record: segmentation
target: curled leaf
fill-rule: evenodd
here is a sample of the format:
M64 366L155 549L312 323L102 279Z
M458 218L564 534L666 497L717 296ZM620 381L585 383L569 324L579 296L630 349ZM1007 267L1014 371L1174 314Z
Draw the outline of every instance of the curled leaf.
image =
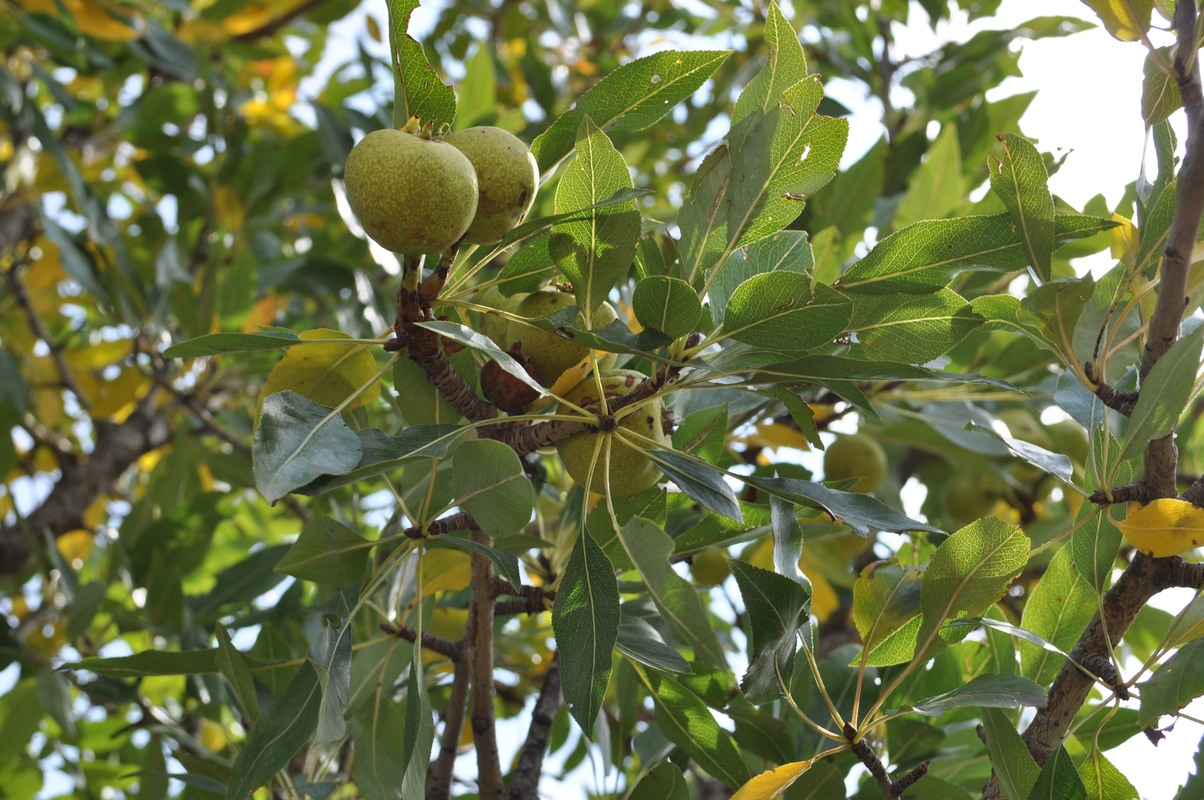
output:
M1115 523L1127 540L1137 549L1154 557L1165 557L1189 551L1204 543L1204 510L1188 502L1174 498L1162 498L1136 508L1130 505L1125 519Z

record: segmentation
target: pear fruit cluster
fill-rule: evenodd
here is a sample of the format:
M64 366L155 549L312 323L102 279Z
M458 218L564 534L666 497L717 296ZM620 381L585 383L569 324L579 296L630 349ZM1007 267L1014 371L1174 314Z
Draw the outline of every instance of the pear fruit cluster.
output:
M491 126L474 127L438 139L419 127L415 118L404 128L373 131L358 142L348 156L343 172L348 202L370 238L391 251L405 255L441 253L460 240L481 244L495 243L518 224L534 202L538 181L538 166L526 145L507 131Z

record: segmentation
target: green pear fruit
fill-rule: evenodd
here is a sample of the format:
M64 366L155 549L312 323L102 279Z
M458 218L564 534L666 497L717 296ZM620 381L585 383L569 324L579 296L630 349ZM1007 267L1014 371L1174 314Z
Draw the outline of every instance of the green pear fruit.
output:
M999 478L989 473L978 473L962 470L952 475L945 485L942 497L944 509L950 520L959 528L963 527L989 514L1007 489Z
M714 548L703 551L692 557L690 567L691 575L696 583L703 586L720 586L731 574L731 569L728 557L724 551Z
M840 435L823 451L824 480L838 480L857 477L860 481L852 487L854 491L866 493L875 491L881 484L887 471L887 461L884 451L878 443L867 435L859 433L848 435Z
M475 168L479 189L479 199L475 216L466 234L466 241L481 244L493 244L519 224L534 203L539 177L538 166L527 145L511 133L495 126L478 126L447 134L445 141L463 152Z
M533 326L512 322L504 346L508 348L517 342L521 342L523 354L530 359L538 372L541 383L548 387L552 386L565 371L577 365L589 354L590 348L567 337L547 332ZM566 307L577 305L577 301L573 295L553 290L541 290L530 294L519 303L515 311L519 316L531 319L547 316ZM614 309L609 303L604 303L592 314L591 327L596 329L608 325L618 317ZM585 323L583 314L579 314L575 323L581 328Z
M479 318L478 331L492 340L504 350L508 349L511 343L508 339L510 327L510 320L498 313L481 312ZM482 305L498 311L517 313L518 306L527 295L524 292L507 297L495 285L487 288L476 298L476 302Z
M345 163L344 176L348 201L368 236L382 246L396 253L414 255L443 252L462 237L472 221L477 208L478 188L476 172L468 158L457 148L442 141L430 139L407 129L385 129L369 133L354 146Z
M660 480L661 472L644 450L671 448L671 439L666 427L666 410L662 400L655 398L624 409L618 428L637 434L639 438L629 438L637 447L618 441L610 441L609 470L604 474L607 442L603 442L597 465L591 482L590 470L598 437L617 437L616 432L588 431L557 441L556 448L567 472L574 482L597 493L604 493L608 479L611 496L630 496L649 488ZM646 377L643 373L631 370L615 370L601 373L601 384L607 398L618 399L633 391ZM599 404L597 383L592 376L586 376L565 398L580 407Z

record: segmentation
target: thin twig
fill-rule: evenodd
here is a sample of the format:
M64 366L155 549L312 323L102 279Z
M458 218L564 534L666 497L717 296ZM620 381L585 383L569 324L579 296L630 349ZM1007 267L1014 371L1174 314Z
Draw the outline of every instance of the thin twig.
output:
M90 409L91 403L87 395L83 392L66 362L62 348L53 338L34 306L23 281L16 274L16 266L3 271L5 281L13 295L25 313L33 333L46 344L50 355L59 372L62 385L76 397L81 407L86 411Z
M445 517L439 518L428 523L424 526L411 526L402 530L402 535L412 539L419 539L441 535L461 530L467 530L475 527L475 522L470 514L466 512L456 512Z
M420 643L423 648L444 656L454 661L460 657L461 649L461 644L438 636L423 630ZM382 623L380 627L382 631L413 643L418 643L419 639L418 631L411 627Z

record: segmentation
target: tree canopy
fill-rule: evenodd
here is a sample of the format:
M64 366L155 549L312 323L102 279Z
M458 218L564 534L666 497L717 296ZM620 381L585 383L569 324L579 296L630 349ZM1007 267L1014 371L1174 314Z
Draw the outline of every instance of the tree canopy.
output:
M994 18L1002 0L688 3L349 0L12 0L0 39L0 529L1 797L386 798L585 796L627 798L1136 798L1137 791L1106 752L1145 737L1151 750L1204 690L1197 548L1204 541L1199 230L1204 204L1198 9L1187 0L1085 4L1120 47L1146 49L1142 95L1117 104L1147 126L1150 156L1119 202L1073 207L1048 188L1062 161L1020 129L1032 95L992 92L1019 70L1020 44L1083 31L1084 19L1042 16L902 57L896 42L902 26ZM876 144L848 158L850 110L824 93L839 78L881 106ZM404 156L379 145L352 175L347 158L369 132L403 130ZM1149 604L1167 588L1194 590L1174 614ZM1199 760L1177 797L1200 796Z

